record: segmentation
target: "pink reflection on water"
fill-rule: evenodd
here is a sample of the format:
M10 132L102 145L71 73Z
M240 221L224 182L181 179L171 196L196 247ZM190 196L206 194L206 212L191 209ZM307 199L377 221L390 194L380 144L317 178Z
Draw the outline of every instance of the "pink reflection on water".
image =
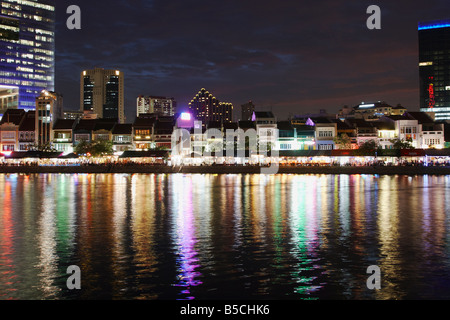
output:
M12 208L11 201L11 185L9 181L5 181L5 186L3 191L2 216L0 228L0 266L6 270L1 273L0 282L2 288L9 288L0 293L0 299L5 299L12 300L12 292L17 291L13 286L14 284L14 280L17 276L13 269L15 264L12 258L14 251L13 238L14 234L12 217L11 206Z

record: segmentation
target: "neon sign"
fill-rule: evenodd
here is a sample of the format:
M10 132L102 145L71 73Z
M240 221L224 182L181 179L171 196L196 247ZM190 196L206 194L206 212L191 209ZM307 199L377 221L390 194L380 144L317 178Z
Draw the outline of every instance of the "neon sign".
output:
M434 85L431 83L430 83L428 88L429 98L429 108L434 108L435 106L435 100L434 89Z
M443 21L439 21L428 23L419 24L418 30L427 30L432 29L445 28L450 27L450 20L447 20Z

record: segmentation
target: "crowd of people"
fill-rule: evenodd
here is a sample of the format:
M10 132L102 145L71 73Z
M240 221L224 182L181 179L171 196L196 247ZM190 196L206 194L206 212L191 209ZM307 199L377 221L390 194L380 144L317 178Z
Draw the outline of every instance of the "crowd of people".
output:
M85 158L76 160L50 159L31 160L29 159L17 160L6 160L0 161L0 167L50 167L71 167L92 167L96 166L101 167L127 167L150 166L199 166L203 167L212 166L232 166L234 167L243 166L242 164L218 163L207 164L203 163L195 164L191 164L173 165L168 161L164 159L142 159L138 161L130 159L94 159ZM342 163L336 160L330 161L307 161L303 162L289 161L280 161L277 165L288 167L322 167L326 166L341 167L387 166L450 166L450 160L443 159L426 162L422 160L412 159L404 159L400 158L393 162L380 160L352 161ZM245 166L266 166L271 163L262 164L261 163L246 163Z

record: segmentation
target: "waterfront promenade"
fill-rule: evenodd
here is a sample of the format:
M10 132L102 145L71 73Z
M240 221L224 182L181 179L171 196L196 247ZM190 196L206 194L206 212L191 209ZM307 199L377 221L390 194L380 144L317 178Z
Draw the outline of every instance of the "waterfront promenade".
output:
M110 164L94 165L71 166L50 166L20 165L0 166L0 174L15 173L29 174L50 173L59 173L63 174L80 173L125 173L129 174L134 173L165 173L202 174L257 174L261 173L261 166L240 166L226 165L204 166L179 166L175 167L164 165L132 165ZM390 175L450 175L450 166L431 166L427 167L423 166L280 166L278 170L278 174L367 174Z

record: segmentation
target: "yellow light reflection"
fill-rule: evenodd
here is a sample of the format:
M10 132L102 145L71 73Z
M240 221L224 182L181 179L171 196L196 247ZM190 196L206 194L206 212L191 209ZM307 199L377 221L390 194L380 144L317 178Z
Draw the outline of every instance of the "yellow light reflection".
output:
M398 189L398 181L395 177L387 176L383 176L380 180L379 196L378 203L378 222L380 250L380 254L381 258L378 263L382 274L382 281L381 285L383 290L376 294L379 299L402 299L402 293L398 291L397 282L402 280L402 271L400 265L401 258L399 250L399 216Z

